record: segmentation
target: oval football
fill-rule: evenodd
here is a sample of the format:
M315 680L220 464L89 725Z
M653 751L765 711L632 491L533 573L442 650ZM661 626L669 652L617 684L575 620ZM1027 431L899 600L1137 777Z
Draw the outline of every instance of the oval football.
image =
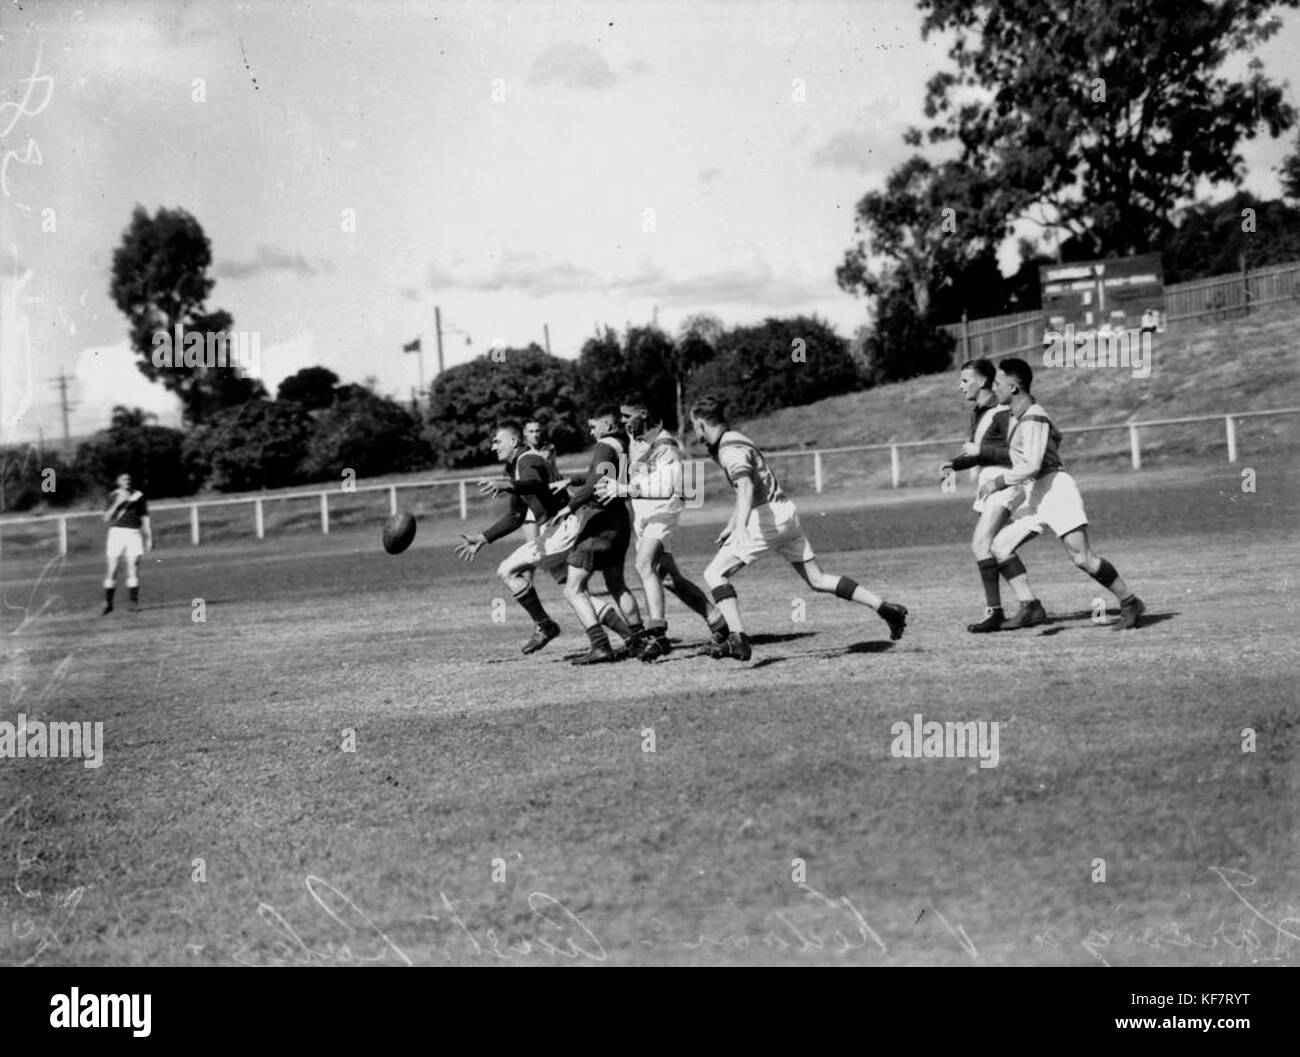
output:
M392 516L385 522L383 533L383 547L390 554L399 554L409 547L416 534L416 520L409 512L402 512Z

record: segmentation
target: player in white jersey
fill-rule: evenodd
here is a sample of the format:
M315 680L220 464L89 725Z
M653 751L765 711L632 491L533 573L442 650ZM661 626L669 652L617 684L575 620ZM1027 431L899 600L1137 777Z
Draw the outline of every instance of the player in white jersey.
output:
M984 620L966 626L970 633L984 633L1015 629L1023 625L1019 621L1034 618L1036 611L1030 603L1036 602L1020 559L1013 556L1004 571L1008 581L1019 593L1020 611L1008 621L1004 615L999 584L999 563L992 555L992 540L1008 519L1012 510L1024 501L1024 487L1016 486L994 493L986 499L976 498L974 508L979 515L971 544L985 595L986 607ZM1011 415L1009 407L999 403L992 390L996 369L989 360L981 358L964 363L959 373L959 388L965 400L973 404L969 437L958 456L942 465L941 475L979 466L977 487L1011 466L1008 441Z
M741 622L736 591L729 581L738 570L773 550L789 561L798 575L816 591L827 593L874 609L889 626L891 639L898 640L904 632L908 610L903 606L888 602L851 579L823 572L801 527L795 507L785 495L760 450L748 437L729 427L721 401L706 395L693 405L689 414L696 434L722 468L735 493L735 504L729 521L716 540L721 548L703 573L714 600L732 630L726 644L713 651L713 656L749 660L753 649Z
M116 486L102 519L109 525L106 544L107 571L103 584L105 591L105 604L101 615L113 612L116 572L119 562L125 561L131 612L140 611L138 568L143 552L154 549L147 501L142 492L133 488L130 474L121 474L116 480Z
M648 663L667 655L672 649L667 637L665 587L706 622L717 646L726 642L730 629L719 610L709 600L707 594L682 574L670 549L670 541L684 508L684 468L679 441L664 429L661 421L652 419L646 402L632 397L619 407L623 425L630 438L628 473L602 479L596 489L603 499L628 498L631 504L636 545L635 565L645 592L649 619L646 626L648 638L638 657Z
M993 553L1004 570L1020 546L1048 527L1058 536L1075 565L1116 596L1120 603L1120 619L1114 630L1136 628L1146 608L1107 560L1093 554L1089 544L1086 513L1075 481L1065 470L1059 454L1061 435L1031 394L1032 370L1026 362L1015 357L1001 360L994 381L994 392L999 401L1010 405L1013 419L1010 437L1011 467L980 486L979 495L983 499L1007 487L1022 487L1027 491L1024 503L1014 513L1012 522L999 531L993 542ZM1020 626L1046 622L1046 615L1038 601L1033 602L1039 612Z

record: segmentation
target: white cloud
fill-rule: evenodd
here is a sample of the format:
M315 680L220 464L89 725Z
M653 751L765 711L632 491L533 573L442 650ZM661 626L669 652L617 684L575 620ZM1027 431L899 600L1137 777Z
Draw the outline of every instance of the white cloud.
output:
M257 374L265 387L269 396L273 398L281 381L306 367L321 365L313 331L302 331L288 340L261 350L261 367Z
M138 370L139 357L124 340L116 345L85 348L78 354L70 393L73 409L70 414L70 432L74 435L88 434L109 427L113 406L137 407L157 416L157 424L177 428L181 420L181 402L159 382L150 381Z

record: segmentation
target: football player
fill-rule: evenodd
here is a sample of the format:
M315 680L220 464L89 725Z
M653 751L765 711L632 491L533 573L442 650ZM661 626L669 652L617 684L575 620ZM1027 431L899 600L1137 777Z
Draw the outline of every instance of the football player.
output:
M1011 415L1010 408L998 403L991 388L997 368L988 360L982 358L964 363L959 372L959 389L964 399L973 404L968 441L962 446L961 453L941 466L941 476L972 467L979 466L977 486L997 476L1000 469L1011 467L1008 439ZM1001 604L998 561L992 557L992 539L1010 516L1009 507L1023 501L1023 488L1010 487L985 499L975 498L974 509L980 514L971 544L985 594L986 606L984 620L966 626L970 633L985 633L1027 626L1023 621L1033 619L1036 610L1030 605L1035 599L1020 559L1014 556L1002 572L1019 592L1020 609L1010 620L1006 620Z
M1146 608L1107 560L1094 554L1089 545L1086 514L1075 480L1066 472L1059 454L1061 435L1031 394L1032 370L1022 358L1006 358L999 363L992 389L999 402L1011 406L1012 423L1009 441L1012 466L980 485L979 496L986 499L1009 487L1024 487L1026 495L1024 503L1014 510L1013 520L998 532L992 544L993 553L1005 575L1018 547L1047 528L1052 528L1075 565L1116 596L1120 604L1120 618L1113 630L1136 628ZM1041 603L1033 602L1038 612L1021 626L1046 622ZM1025 573L1012 571L1008 577L1013 586Z
M596 487L602 477L618 476L627 463L627 440L621 429L619 411L614 407L601 407L590 416L589 427L596 442L588 471L552 519L582 518L582 527L567 560L569 568L564 592L590 639L590 651L573 662L584 665L620 660L624 655L613 652L605 628L611 617L617 617L616 629L628 639L627 655L637 655L644 646L645 631L636 601L626 585L623 568L631 536L631 524L626 502L614 501L602 505ZM610 613L602 620L587 588L594 571L601 572L617 614Z
M462 533L463 542L455 548L457 555L466 562L472 562L482 547L513 532L525 523L526 512L531 511L539 525L547 522L564 501L551 487L554 477L552 467L543 455L526 449L520 424L508 419L497 426L492 443L493 452L505 466L506 477L479 481L479 491L487 496L509 495L509 510L488 528L473 536ZM498 567L497 573L514 598L536 624L535 631L522 648L523 654L535 653L560 634L560 627L548 614L533 585L533 571L539 567L550 572L561 585L565 580L565 561L577 538L581 525L577 517L547 523L547 529L512 552Z
M644 589L649 617L646 626L647 638L639 659L649 663L670 653L665 614L665 587L706 622L716 644L725 643L730 631L725 619L702 590L682 574L670 549L670 539L684 509L684 468L679 441L664 429L660 419L652 419L645 401L632 397L620 407L621 421L630 439L630 461L626 475L602 478L597 484L597 493L606 500L630 499L633 518L633 532L636 543L635 566Z
M529 451L541 454L549 462L554 479L558 480L560 476L556 461L556 447L546 441L544 431L539 421L531 420L523 425L523 439ZM524 527L525 539L530 541L536 538L538 533L538 524L534 513L531 508L526 512Z
M715 541L721 548L705 570L704 578L731 630L727 642L712 650L712 656L749 660L753 649L741 622L736 591L729 581L737 571L773 550L789 561L798 575L813 589L874 609L889 626L891 640L898 640L904 632L908 609L886 601L851 579L823 572L801 527L795 506L785 495L762 454L753 441L729 426L722 403L712 396L704 396L693 405L689 413L697 436L722 468L736 495L730 520Z
M106 543L107 570L103 585L105 592L105 603L101 616L113 612L117 566L124 560L131 612L140 611L138 568L144 551L153 549L153 539L147 501L142 492L133 487L131 475L123 473L117 477L115 490L111 494L102 520L109 525Z

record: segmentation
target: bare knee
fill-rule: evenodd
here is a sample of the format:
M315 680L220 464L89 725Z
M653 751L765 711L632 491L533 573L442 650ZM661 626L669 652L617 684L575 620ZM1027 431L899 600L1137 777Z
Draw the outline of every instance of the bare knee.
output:
M1093 571L1097 564L1090 551L1086 549L1082 550L1072 550L1068 552L1071 560L1078 568L1085 572L1089 572Z
M840 578L823 572L813 576L809 575L808 580L809 585L816 591L826 593L831 593L835 592Z

